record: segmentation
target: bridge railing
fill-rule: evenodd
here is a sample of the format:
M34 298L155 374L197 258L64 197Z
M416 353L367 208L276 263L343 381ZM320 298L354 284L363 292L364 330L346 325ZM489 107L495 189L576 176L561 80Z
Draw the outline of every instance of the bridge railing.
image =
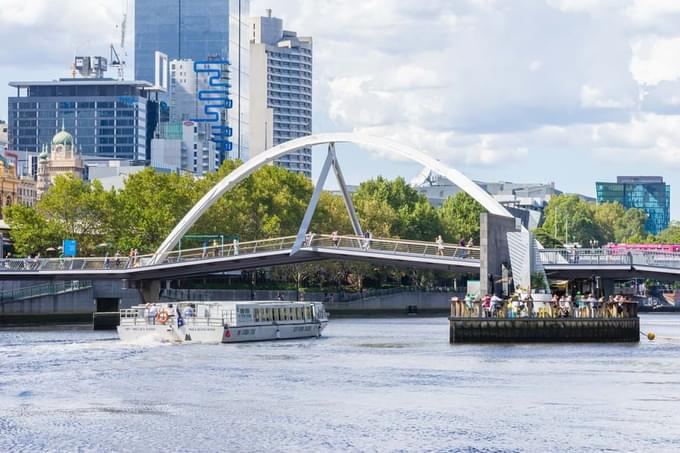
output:
M287 236L285 237L275 238L243 242L233 242L228 244L180 250L176 250L168 254L165 261L169 263L201 260L219 257L225 257L245 255L289 249L293 246L296 236ZM140 264L145 266L152 255L147 257L142 257Z
M680 268L680 253L675 252L632 250L623 252L619 250L610 249L606 248L588 249L544 249L540 250L540 256L543 264L554 265L564 264L573 265L628 265L649 266L671 268Z
M375 251L392 254L401 254L417 256L438 256L456 259L480 260L480 249L477 247L462 247L449 244L438 244L430 242L405 240L395 239L367 238L356 236L344 235L334 238L332 235L321 234L312 236L310 246L315 247L354 249L368 251Z
M92 287L92 282L88 281L79 281L54 282L38 285L2 291L0 293L0 305L8 302L39 297L48 295L52 295L85 289Z
M331 235L310 233L305 238L303 247L314 247L337 248L377 252L398 255L439 257L457 260L480 260L480 247L464 247L448 244L437 244L433 242L372 238L347 235L335 237ZM149 254L129 257L91 257L23 259L0 259L0 271L23 271L27 272L46 271L117 270L150 266L154 255ZM234 243L171 251L165 259L163 263L175 263L197 261L222 257L229 257L291 249L295 243L296 235L276 238Z

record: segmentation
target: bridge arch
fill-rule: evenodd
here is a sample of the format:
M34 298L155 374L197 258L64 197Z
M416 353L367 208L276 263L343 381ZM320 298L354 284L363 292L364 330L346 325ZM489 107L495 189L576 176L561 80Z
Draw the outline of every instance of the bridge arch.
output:
M247 161L228 175L217 184L200 199L177 225L155 252L152 263L157 264L172 250L181 238L193 225L209 207L213 205L221 196L263 166L286 154L302 148L325 144L346 143L352 143L382 149L418 163L444 176L455 184L481 204L489 213L509 217L513 216L490 195L475 183L457 170L447 166L423 152L406 145L391 140L354 133L324 133L302 137L277 145Z

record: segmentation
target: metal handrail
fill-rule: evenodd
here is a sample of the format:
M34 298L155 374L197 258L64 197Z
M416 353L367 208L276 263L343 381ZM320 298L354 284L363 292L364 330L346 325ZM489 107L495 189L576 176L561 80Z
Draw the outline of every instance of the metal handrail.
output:
M379 252L395 255L425 256L432 257L439 256L443 259L470 260L480 260L480 247L464 247L448 244L438 244L430 242L392 239L370 238L348 235L337 236L308 233L302 247L306 248L325 247ZM119 257L84 257L25 259L0 259L0 271L48 271L93 270L119 270L151 266L154 255L146 255ZM274 238L172 251L166 257L164 263L176 263L245 255L292 248L297 238L295 235Z
M334 238L332 235L321 234L319 235L314 235L309 246L325 246L339 248L348 248L364 250L370 250L382 252L389 252L393 254L403 254L425 256L440 256L443 258L451 258L465 260L478 260L480 256L480 247L464 247L448 244L439 245L435 243L420 241L404 241L392 239L370 238L346 235L338 236Z
M623 251L606 248L598 248L596 249L544 249L539 251L542 263L544 264L585 265L634 265L661 266L671 268L680 268L680 253L676 252L660 251L634 250L629 250Z
M0 303L5 303L49 295L53 295L57 294L85 289L92 287L92 282L88 281L69 281L67 282L52 282L45 284L9 290L7 290L0 292Z

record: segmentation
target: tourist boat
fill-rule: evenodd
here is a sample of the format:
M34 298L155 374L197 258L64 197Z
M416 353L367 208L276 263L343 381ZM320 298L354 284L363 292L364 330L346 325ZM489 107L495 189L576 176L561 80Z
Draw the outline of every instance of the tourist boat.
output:
M328 315L323 304L319 302L291 302L269 301L227 302L191 302L158 303L134 306L120 311L120 324L117 329L120 339L125 342L187 342L210 343L230 343L319 337L328 322Z

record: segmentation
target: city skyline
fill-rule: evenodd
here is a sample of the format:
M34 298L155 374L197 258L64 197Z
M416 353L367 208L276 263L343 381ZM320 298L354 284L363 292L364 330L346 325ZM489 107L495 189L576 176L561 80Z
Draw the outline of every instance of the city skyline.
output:
M673 57L680 52L680 7L660 2L622 2L600 1L556 1L516 3L512 9L496 2L407 2L383 1L351 7L341 3L295 0L275 5L259 0L251 1L251 16L263 15L270 6L289 28L314 37L315 51L313 132L356 130L402 141L425 151L476 179L527 182L555 181L560 190L595 195L595 180L610 180L625 174L660 175L673 187L680 184L676 169L680 166L680 108L675 100L680 89L680 67ZM12 80L50 80L69 75L73 55L108 54L108 43L117 41L124 2L93 1L82 27L54 23L51 18L60 11L66 16L81 17L77 1L62 1L57 8L48 2L4 0L1 23L5 40L40 28L48 38L17 47L3 46L0 82L0 118L7 119L7 97L14 93L7 83ZM374 155L367 157L339 147L339 158L347 161L347 180L352 184L380 173L390 177L402 175L408 179L422 170L414 165ZM131 79L134 56L129 43L127 76ZM671 205L672 218L680 218L680 208Z

